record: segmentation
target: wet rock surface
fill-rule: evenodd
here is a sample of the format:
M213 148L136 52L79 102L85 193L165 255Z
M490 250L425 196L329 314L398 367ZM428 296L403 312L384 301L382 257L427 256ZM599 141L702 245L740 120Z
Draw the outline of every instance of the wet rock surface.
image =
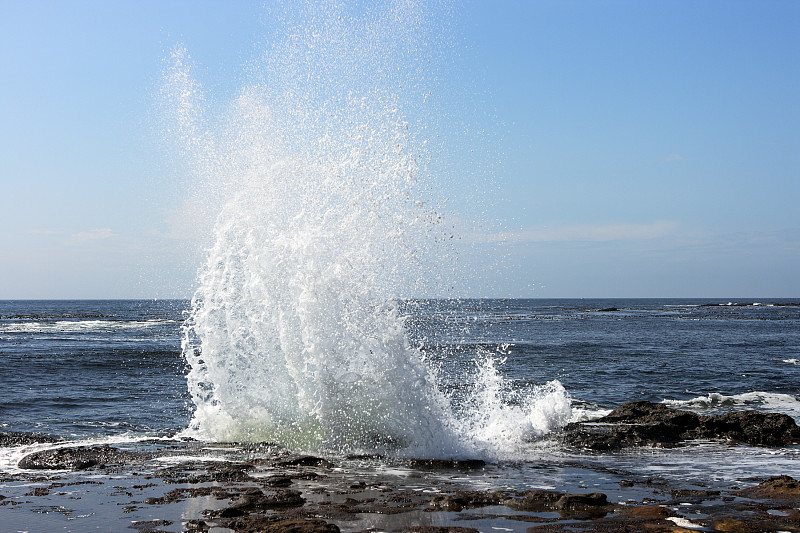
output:
M560 436L561 440L569 446L602 451L633 447L651 446L664 447L676 446L691 440L721 440L758 446L785 446L800 443L800 429L790 415L752 411L733 412L714 416L706 416L645 401L636 401L623 404L604 417L590 423L575 423L567 425Z
M44 470L83 470L96 467L102 467L108 464L128 464L142 459L143 455L132 452L120 450L109 446L82 446L53 449L36 452L23 457L18 463L18 468Z
M476 459L465 460L451 459L413 459L408 461L408 465L413 468L419 469L442 470L470 470L482 468L486 465L485 461Z
M741 496L759 498L763 498L786 501L795 504L800 505L800 481L785 475L772 477L756 486L741 490L737 494Z
M141 469L140 458L126 466L136 470L127 486L117 486L105 497L119 509L121 523L127 521L127 528L145 532L212 531L325 533L343 531L363 532L370 531L462 532L487 531L492 520L513 531L582 531L800 531L799 482L790 476L776 476L744 488L722 490L672 486L643 480L628 485L640 498L621 502L602 492L577 492L540 489L522 490L469 490L458 484L459 470L436 479L426 478L425 470L412 471L400 478L371 473L367 478L334 465L332 461L294 460L281 453L244 460L189 461L168 467ZM0 500L0 509L28 505L36 512L70 513L65 505L43 505L57 497L74 498L77 484L86 483L96 491L117 482L118 474L106 477L115 481L51 481L19 474L28 489L23 495ZM424 479L425 492L406 485L409 479ZM71 476L90 476L91 471L75 471ZM140 511L147 519L127 519ZM196 509L195 516L187 516L187 509ZM114 455L116 461L127 454Z
M430 503L431 508L458 512L462 510L500 504L509 498L509 494L505 492L461 491L457 491L454 493L435 496Z
M224 526L239 533L340 533L339 527L320 519L309 518L309 519L284 518L279 516L249 516L238 518L224 522Z
M0 447L7 447L27 445L42 443L51 443L59 441L54 437L41 433L10 432L4 431L0 431Z
M542 489L514 490L495 485L497 466L474 460L392 460L376 456L324 457L295 454L273 444L205 443L184 441L160 441L129 448L109 446L59 447L26 455L19 463L24 472L2 476L0 487L0 512L24 526L46 516L53 525L55 514L76 530L123 530L176 532L364 532L368 531L465 532L499 530L526 531L646 531L650 532L685 531L740 532L781 531L800 532L800 481L788 475L753 479L752 483L726 487L701 482L684 484L612 468L599 462L589 467L596 476L609 480L600 491L591 484ZM631 402L610 413L598 427L634 427L641 433L621 433L613 438L663 447L662 437L677 444L712 430L715 435L745 433L754 420L766 423L767 433L795 436L795 427L764 416L706 417L653 404ZM535 477L523 481L529 486L537 486ZM613 441L599 440L604 447Z

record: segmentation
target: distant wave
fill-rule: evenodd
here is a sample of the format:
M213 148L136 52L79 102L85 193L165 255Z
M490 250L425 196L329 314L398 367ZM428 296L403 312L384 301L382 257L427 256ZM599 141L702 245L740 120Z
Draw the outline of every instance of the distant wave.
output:
M708 396L702 396L686 400L665 400L661 402L671 407L705 411L731 411L747 409L753 409L787 414L796 419L800 419L800 401L794 395L759 391L755 391L731 396L711 392Z
M35 333L50 332L71 333L76 332L99 331L143 329L177 322L173 320L153 319L154 320L136 321L83 320L64 320L52 322L27 322L4 324L0 325L0 333Z

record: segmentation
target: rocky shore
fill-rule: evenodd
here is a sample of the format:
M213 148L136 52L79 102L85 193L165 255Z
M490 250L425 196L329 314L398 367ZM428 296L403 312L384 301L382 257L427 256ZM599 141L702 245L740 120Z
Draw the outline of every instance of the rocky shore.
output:
M0 513L4 530L46 531L129 530L144 532L274 532L397 531L436 532L509 531L632 531L667 532L709 531L730 532L800 531L800 476L797 472L734 485L712 486L700 479L684 484L625 471L602 472L603 491L587 484L570 487L516 489L500 486L497 473L514 465L496 465L477 460L396 460L373 456L323 457L296 454L272 444L211 444L185 440L157 439L117 445L69 446L40 435L0 433L0 445L23 450L15 473L0 474ZM642 401L624 404L596 422L570 425L557 436L562 447L607 454L623 448L692 446L697 439L725 442L727 446L796 446L800 441L800 429L789 416L750 412L707 417ZM558 467L595 470L600 468L565 462Z
M722 415L706 416L645 401L636 401L623 404L607 415L591 423L574 423L567 426L560 437L563 443L569 446L598 450L613 450L637 446L674 446L693 440L716 440L760 446L788 446L800 443L800 430L793 418L785 414L750 411L729 412Z

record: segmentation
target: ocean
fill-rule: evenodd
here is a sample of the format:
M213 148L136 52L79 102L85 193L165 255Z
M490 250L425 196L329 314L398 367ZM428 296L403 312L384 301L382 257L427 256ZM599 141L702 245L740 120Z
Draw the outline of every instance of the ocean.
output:
M629 400L647 400L706 414L748 409L785 413L800 421L800 310L788 300L662 299L633 299L432 300L406 301L401 306L409 342L436 372L437 385L456 415L482 408L509 417L514 415L489 404L476 404L476 388L487 360L491 361L503 389L493 398L512 407L533 391L555 380L562 385L570 404L569 421L589 420ZM3 362L0 395L0 427L3 431L38 432L73 441L133 440L149 436L173 436L187 431L195 408L187 384L188 367L181 346L190 303L182 300L80 300L72 301L0 301L0 356ZM796 447L773 453L775 461L783 456L798 473ZM548 432L521 441L547 442ZM14 470L8 456L0 458L0 466ZM277 384L260 382L258 388L273 388Z

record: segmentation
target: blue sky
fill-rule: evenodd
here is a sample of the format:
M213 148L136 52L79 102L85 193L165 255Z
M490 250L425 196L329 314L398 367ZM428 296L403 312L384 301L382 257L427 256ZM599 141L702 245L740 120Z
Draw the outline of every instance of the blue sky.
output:
M444 139L443 167L481 160L462 178L442 180L455 208L471 209L458 201L479 189L487 219L495 222L465 236L464 261L483 274L458 290L468 296L557 297L800 297L800 2L532 1L456 3L435 16L448 17L452 35L440 90L470 98L451 102L475 134ZM181 165L163 149L157 105L160 78L169 49L182 42L196 61L198 74L209 93L222 100L240 88L245 67L269 39L270 4L242 2L4 1L0 3L0 298L83 298L186 297L192 292L199 255L169 227L172 215L182 200Z

